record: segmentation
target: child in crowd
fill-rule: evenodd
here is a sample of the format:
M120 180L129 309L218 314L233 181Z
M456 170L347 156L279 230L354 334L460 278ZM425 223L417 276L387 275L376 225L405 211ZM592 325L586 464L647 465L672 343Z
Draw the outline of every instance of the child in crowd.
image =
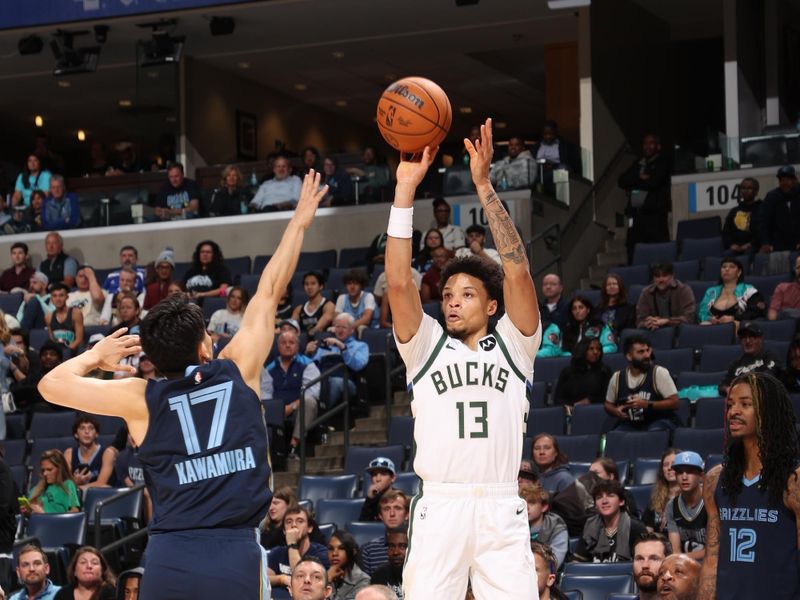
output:
M549 494L539 486L527 487L521 491L520 496L526 501L531 540L550 545L556 560L556 567L560 568L563 563L567 553L569 544L569 538L566 524L561 517L549 511Z

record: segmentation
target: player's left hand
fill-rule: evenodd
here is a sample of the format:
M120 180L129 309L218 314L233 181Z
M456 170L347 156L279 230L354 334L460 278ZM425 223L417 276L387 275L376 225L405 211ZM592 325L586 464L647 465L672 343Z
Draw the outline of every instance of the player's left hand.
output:
M473 181L476 186L490 183L489 173L493 155L492 128L492 122L491 118L487 118L485 124L481 125L481 135L480 139L473 142L467 138L464 139L465 148L469 155L470 159L469 163Z
M142 351L138 335L126 335L128 329L123 327L106 337L95 345L92 349L88 351L94 355L97 367L105 371L123 371L127 373L136 374L136 368L130 365L121 364L121 360L126 357L137 355Z
M328 189L327 185L320 187L320 174L310 169L303 180L300 197L296 206L292 220L300 224L303 229L307 229L313 220L317 208L321 200L327 193Z

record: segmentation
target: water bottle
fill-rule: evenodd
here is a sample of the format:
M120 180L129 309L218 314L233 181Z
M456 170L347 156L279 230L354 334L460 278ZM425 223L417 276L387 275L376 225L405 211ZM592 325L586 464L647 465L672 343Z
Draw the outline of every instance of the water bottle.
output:
M254 168L251 173L250 182L251 187L255 187L258 185L258 181L255 170Z
M243 214L247 214L248 212L248 208L247 204L244 200L240 200L240 213Z
M505 173L504 173L500 181L500 189L503 191L507 190L509 186L507 177Z

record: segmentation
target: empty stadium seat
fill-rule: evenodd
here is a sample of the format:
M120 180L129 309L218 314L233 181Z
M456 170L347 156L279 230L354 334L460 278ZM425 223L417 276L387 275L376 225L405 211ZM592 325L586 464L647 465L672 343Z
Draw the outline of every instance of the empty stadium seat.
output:
M394 463L397 470L401 470L405 453L405 448L401 445L393 445L389 446L378 446L374 447L356 446L350 446L345 458L344 469L344 474L354 474L360 477L363 472L368 466L372 459L379 457L385 457L391 459Z
M699 278L700 266L700 260L696 259L684 260L676 262L673 264L674 270L675 278L681 281L692 280L696 280Z
M772 352L779 360L781 364L786 364L786 360L789 347L791 343L790 341L784 341L770 340L764 339L763 346L764 350Z
M635 503L640 512L643 513L647 508L652 491L653 485L635 485L626 487L627 492L632 496Z
M367 254L370 248L368 247L357 247L353 248L342 248L339 253L338 268L350 268L358 266L366 266L367 262Z
M552 357L537 359L534 365L534 381L544 382L548 384L555 385L562 370L570 364L571 357Z
M631 264L636 265L652 265L653 263L667 261L674 262L677 258L677 244L674 240L669 242L653 243L637 243L634 248L633 259Z
M364 498L357 498L355 499L320 499L316 505L316 522L320 524L331 523L335 524L339 528L344 528L348 522L358 521L364 502Z
M738 359L742 354L742 349L738 344L734 345L728 344L707 344L702 347L700 358L699 369L702 372L726 371L732 362Z
M630 562L602 563L593 563L569 562L564 565L563 574L565 576L570 575L587 576L602 576L619 574L626 575L630 575L632 566Z
M227 302L227 298L219 297L209 297L203 299L202 309L204 317L207 322L211 317L217 310L225 309Z
M346 524L346 529L354 538L359 547L372 540L381 537L385 534L386 528L382 522L371 522L353 521Z
M692 291L696 304L699 306L702 302L706 292L711 285L711 283L707 281L683 281Z
M427 302L423 303L422 307L424 313L430 316L434 319L438 321L442 319L441 303L436 301L431 302Z
M670 432L664 431L626 432L620 431L611 431L606 434L606 443L604 455L617 460L627 460L632 462L639 458L660 458L662 452L667 446Z
M131 532L134 524L138 529L138 521L141 515L143 498L143 489L126 495L103 507L101 513L101 525L113 527L117 533L117 539ZM118 494L128 491L129 488L102 488L96 487L86 489L83 505L84 511L87 516L87 524L92 527L95 522L95 512L98 502L103 501L104 503Z
M251 260L250 256L239 256L241 257L227 258L223 259L223 263L234 277L240 276L251 272Z
M613 267L609 269L609 273L617 274L629 289L632 285L648 285L651 281L649 264L634 264L636 265Z
M242 288L246 290L251 297L255 294L261 275L260 273L256 274L246 274L241 276L239 284Z
M3 313L15 316L23 299L23 294L18 292L5 294L0 295L0 309Z
M67 448L74 446L78 442L71 436L56 437L38 438L32 442L28 459L28 463L33 469L33 479L32 484L39 480L39 463L42 452L52 449L57 449L63 451Z
M724 447L724 429L701 429L679 428L674 431L673 442L674 446L684 451L692 451L696 452L705 458L708 454L718 453L722 452Z
M628 367L628 360L622 352L616 352L618 353L606 354L603 357L603 362L610 368L612 372L619 371Z
M565 591L574 590L580 590L583 600L606 600L607 595L611 593L627 593L633 591L633 581L632 574L610 574L593 576L587 575L563 575L560 585L560 589Z
M555 435L560 435L564 433L565 421L565 412L562 406L535 409L529 410L526 437L534 437L540 433L549 433Z
M12 465L23 465L26 454L28 444L27 440L21 439L12 440L8 439L1 442L0 443L3 449L3 457L7 464Z
M634 593L634 594L617 593L613 593L606 596L606 600L639 600L639 595Z
M726 400L723 398L706 398L699 400L696 404L696 410L694 427L697 429L718 429L724 427L726 408Z
M323 539L323 543L326 544L329 542L332 535L337 528L334 523L326 523L324 524L318 524L317 527L318 530ZM279 596L275 595L275 591L282 591L282 588L274 588L272 591L272 598L275 600L280 600ZM287 595L286 598L289 600L291 597Z
M693 369L694 355L692 348L678 348L659 350L655 353L656 358L655 363L667 369L672 373L678 373L682 371L689 371Z
M331 476L304 476L299 478L297 494L299 498L309 500L316 506L319 500L324 499L350 499L354 497L357 489L358 477L354 473L349 475Z
M342 268L332 268L328 270L326 280L326 288L340 293L346 293L344 275L351 270L350 269ZM366 275L366 269L364 269L364 275Z
M64 411L66 412L45 413L41 412L33 414L29 434L29 439L48 438L66 436L71 436L73 425L75 421L76 413L72 411Z
M413 472L404 472L402 473L398 473L395 481L392 485L393 488L399 489L406 493L410 497L418 495L421 482L420 478Z
M337 257L337 253L335 249L312 252L301 252L298 261L296 271L310 271L308 270L322 271L336 267Z
M600 434L588 434L586 435L573 435L569 436L563 435L556 436L556 440L558 444L560 451L566 455L571 462L592 462L598 455L600 451Z
M9 465L10 472L20 495L27 494L30 489L29 482L29 471L27 467L21 464Z
M49 514L35 513L30 516L25 535L37 538L41 547L46 553L56 555L57 561L56 565L51 564L51 568L62 577L54 576L55 580L62 580L71 556L71 551L84 544L87 521L86 514L82 512L72 513Z
M41 348L44 343L49 339L48 331L45 329L31 329L29 333L29 339L30 345L34 350L38 352Z
M714 325L702 325L684 324L679 327L677 336L676 347L683 348L701 348L707 344L728 345L732 344L734 340L735 327L733 323L726 323Z
M573 410L571 422L571 435L601 434L610 430L615 425L616 420L606 413L604 406L601 404L591 404L587 405L576 405Z
M663 327L652 331L643 329L626 329L622 331L620 348L624 346L624 340L633 335L642 335L649 340L652 348L656 350L672 349L674 344L675 331L675 327Z
M256 275L260 276L264 269L267 264L271 258L271 255L256 255L253 261L252 269L252 273Z
M719 216L694 219L688 219L679 221L677 225L676 240L681 243L688 239L700 239L717 237L721 235L721 221Z
M392 416L390 423L388 435L388 443L390 446L395 445L402 445L406 450L410 450L414 442L413 433L414 435L414 419L410 416Z
M685 260L700 259L706 256L713 256L720 255L723 249L721 237L711 237L702 239L684 239L682 243L681 260Z
M26 438L26 415L22 413L6 414L5 416L6 422L6 439L22 439Z
M787 275L779 275L751 276L746 282L753 285L761 294L768 305L774 291L778 284L787 281Z
M634 284L629 286L628 293L628 301L631 305L636 306L639 298L643 290L647 286L642 284Z
M385 353L389 348L393 347L394 343L392 335L392 330L388 328L367 328L362 331L361 337L361 341L367 343L370 353Z
M633 482L635 486L647 485L651 485L655 483L657 479L658 473L661 469L661 458L637 458L634 463L634 471Z
M797 322L793 319L782 319L773 321L761 320L757 322L764 334L764 339L769 340L790 342L795 336L797 329Z

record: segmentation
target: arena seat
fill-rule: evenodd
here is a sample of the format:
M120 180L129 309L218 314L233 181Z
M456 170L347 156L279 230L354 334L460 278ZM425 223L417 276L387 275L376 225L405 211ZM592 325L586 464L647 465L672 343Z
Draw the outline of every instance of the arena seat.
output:
M606 443L604 455L617 460L627 460L632 462L639 458L660 458L663 449L667 447L670 432L662 431L625 432L613 430L606 434Z
M718 429L724 427L725 422L726 402L726 398L706 398L699 400L696 404L696 409L694 429Z
M672 349L674 344L675 331L675 327L663 327L652 331L644 329L627 329L623 330L620 337L621 339L620 348L624 347L624 341L629 337L633 335L641 335L647 338L650 342L652 348L656 350L663 350Z
M684 324L679 327L677 336L676 347L681 348L700 348L707 344L729 345L734 342L735 327L733 323L724 323L726 324L708 325L704 325Z
M379 457L386 457L393 461L397 470L401 470L405 453L405 448L401 445L390 445L386 446L375 446L371 447L361 446L350 446L345 458L343 474L353 474L360 477L374 458ZM349 520L357 520L357 518Z
M248 274L251 272L251 260L250 256L239 256L241 257L227 258L223 259L223 263L234 277L234 280L241 275Z
M653 263L666 261L675 262L677 258L677 244L674 240L669 242L651 243L637 243L634 248L633 259L631 264L636 265L652 265Z
M544 408L546 403L546 398L547 384L542 381L533 381L530 391L530 409L539 408Z
M681 281L692 280L696 280L699 278L700 266L700 261L697 259L691 259L689 260L684 260L676 262L673 264L674 270L675 278Z
M253 260L252 269L252 273L256 275L260 276L263 270L271 258L271 255L256 255Z
M555 435L560 435L564 433L565 421L565 414L563 406L557 406L530 410L528 417L526 437L534 437L541 433L549 433Z
M742 354L742 350L739 345L721 344L707 344L702 346L699 367L699 372L726 371L732 362L738 359Z
M626 487L626 489L633 499L638 509L643 513L648 506L650 497L652 493L653 485L635 485Z
M694 354L692 348L677 348L671 349L658 350L655 354L655 363L667 369L672 373L678 373L684 371L692 371L694 360Z
M304 476L299 478L297 492L298 498L309 500L316 506L319 500L326 499L353 499L357 490L358 478L354 473L349 475L331 476Z
M580 576L592 576L623 575L629 575L631 572L631 562L598 563L569 562L564 565L563 576L571 575Z
M721 233L721 221L719 216L715 216L697 219L687 219L679 221L677 225L676 240L680 244L688 239L699 239L720 237Z
M296 269L298 272L311 270L322 271L336 267L337 257L337 253L335 249L312 252L301 252L298 261Z
M0 295L0 309L3 313L15 316L23 299L23 294L16 292L14 293L4 294Z
M679 428L674 431L673 442L674 446L684 451L694 451L704 458L710 454L719 453L723 451L724 445L724 429L701 429Z
M727 375L727 371L715 371L711 372L683 372L679 373L675 383L678 390L694 386L718 386Z
M746 281L754 286L761 294L768 306L777 285L788 280L787 275L779 275L752 276Z
M24 439L7 439L0 442L0 445L3 449L3 458L9 466L19 465L23 465L26 457L28 445L28 441Z
M366 258L370 247L356 247L354 248L342 248L339 253L338 268L346 268L344 269L360 266L366 266L367 262Z
M700 239L685 239L682 241L681 260L686 261L684 260L700 259L707 256L718 256L723 252L722 237L712 237Z
M35 513L30 516L25 535L37 538L41 548L48 554L56 556L56 564L51 566L58 575L54 575L53 579L63 582L66 570L72 555L72 549L76 549L84 544L87 521L85 512L51 514Z
M414 419L410 416L392 416L390 422L388 434L388 445L402 445L408 452L412 448L414 441L413 437L414 433Z
M29 438L34 440L42 438L65 436L72 436L72 429L77 413L72 411L46 413L42 412L34 413L32 419L29 431Z
M561 580L560 587L563 591L578 590L581 592L583 600L605 600L608 594L613 593L627 593L632 591L633 585L633 581L632 574L609 574L596 576L584 575L564 575Z
M650 270L648 264L638 264L626 266L611 267L608 273L618 274L628 288L633 285L642 285L647 286L650 282Z
M316 504L316 522L320 524L333 523L339 528L343 528L348 522L358 521L364 502L364 498L357 498L353 499L320 499Z
M704 281L683 281L692 291L696 304L699 306L703 300L706 292L710 286L710 282Z
M634 486L647 485L651 485L655 483L659 472L661 468L661 458L637 458L634 463L633 473L633 482Z
M208 322L213 314L218 310L225 309L227 302L227 298L221 297L208 297L203 299L202 309L205 320Z
M557 435L556 438L560 451L564 453L568 458L570 462L586 462L590 463L598 457L600 450L600 434L588 434L584 435Z
M39 461L42 453L51 449L57 449L62 451L77 444L76 440L70 434L69 436L51 437L45 437L37 438L32 441L28 458L28 463L33 469L32 485L36 483L39 479Z
M601 404L591 404L587 405L578 405L574 407L572 415L570 435L601 434L607 432L615 425L615 419L606 413L604 406Z
M550 357L536 360L534 366L534 380L538 382L543 382L551 385L555 385L562 370L570 364L571 357Z
M12 477L17 487L18 495L27 494L30 488L29 485L29 469L25 465L19 464L13 464L9 466Z
M382 522L371 522L353 521L347 523L345 530L350 533L354 538L359 547L370 541L383 536L385 534L386 528Z
M793 319L782 319L774 321L760 320L756 323L760 327L764 334L764 339L767 340L790 342L794 339L797 331L797 321Z
M591 465L597 457L593 457L591 461L574 461L570 460L567 464L572 475L577 478L582 476L589 472ZM626 460L615 461L620 481L624 484L628 477L630 472L630 462Z
M397 473L397 478L391 486L395 488L403 491L410 497L417 495L419 492L421 481L417 474L412 471L410 472Z
M763 343L764 350L770 351L779 359L780 363L785 365L788 352L791 341L781 341L765 339Z
M613 372L619 371L628 367L628 363L627 359L624 354L620 351L615 353L603 355L603 363L607 365L611 370Z

